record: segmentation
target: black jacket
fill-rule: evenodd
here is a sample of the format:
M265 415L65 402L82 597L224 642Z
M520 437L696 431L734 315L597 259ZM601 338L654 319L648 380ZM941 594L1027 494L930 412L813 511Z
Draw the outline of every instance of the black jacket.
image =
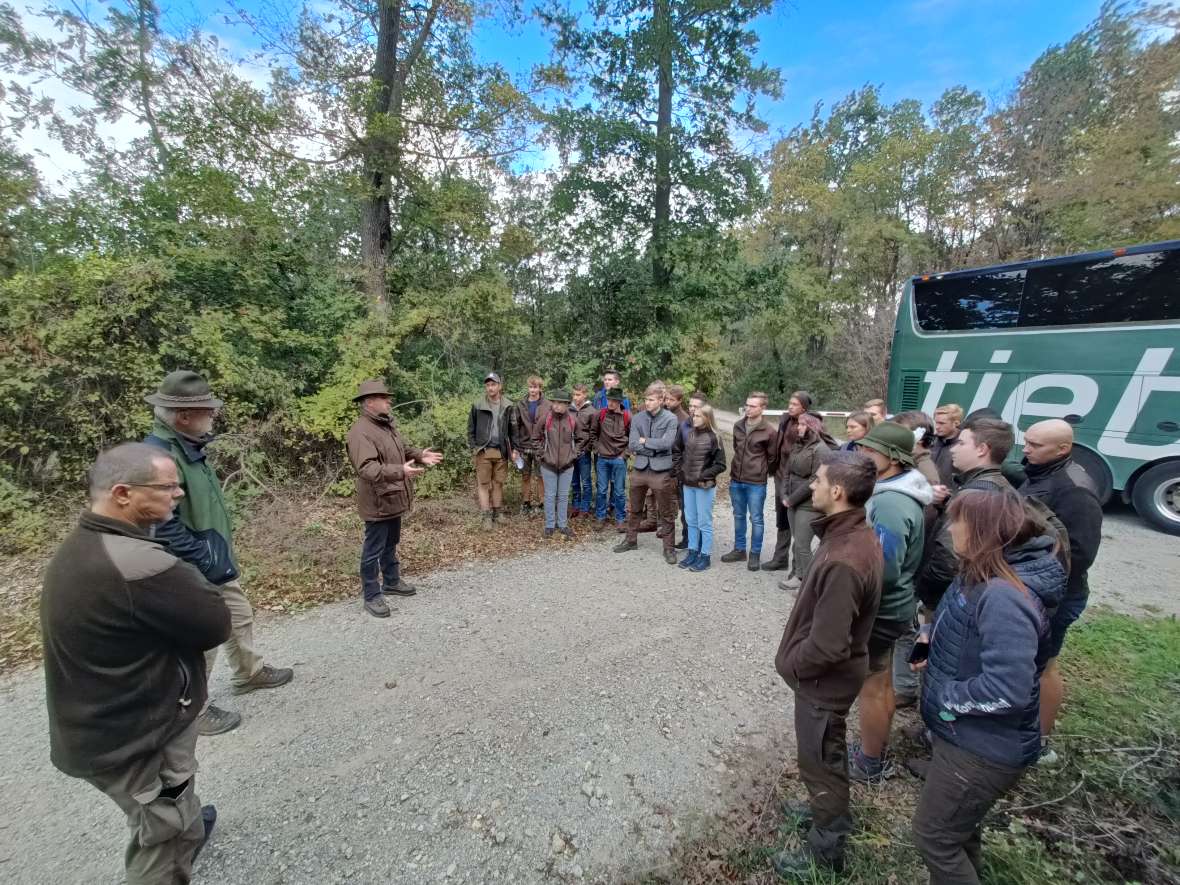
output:
M207 696L204 652L223 643L230 635L230 615L219 593L194 567L166 551L162 544L133 526L86 511L47 566L41 598L41 619L52 762L59 770L76 777L88 777L155 753L195 720Z
M1068 455L1046 465L1032 465L1025 459L1022 463L1028 478L1018 490L1024 495L1041 500L1049 507L1064 526L1069 536L1070 558L1069 576L1066 593L1066 598L1083 598L1088 596L1087 571L1096 558L1101 541L1102 513L1095 485L1083 468Z
M489 448L494 416L492 406L485 396L474 402L469 413L467 435L469 448L477 452ZM513 403L502 396L500 403L502 407L500 412L498 448L504 458L508 458L512 443L512 434L511 415Z
M930 449L931 457L938 471L941 483L949 488L953 488L955 478L951 454L951 450L958 439L958 432L953 437L945 439L941 437L935 437Z

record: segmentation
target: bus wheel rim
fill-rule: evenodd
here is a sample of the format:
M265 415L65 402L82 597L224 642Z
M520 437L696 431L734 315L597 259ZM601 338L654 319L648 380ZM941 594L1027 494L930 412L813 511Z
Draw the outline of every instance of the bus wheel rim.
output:
M1180 524L1180 479L1171 478L1160 482L1154 490L1153 503L1157 513L1172 522Z

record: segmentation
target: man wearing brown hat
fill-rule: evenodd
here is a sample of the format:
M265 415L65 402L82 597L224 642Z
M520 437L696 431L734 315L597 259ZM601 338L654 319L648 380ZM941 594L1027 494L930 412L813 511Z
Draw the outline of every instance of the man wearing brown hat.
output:
M382 380L368 380L361 383L353 401L359 403L360 415L347 434L347 454L357 474L357 506L365 526L365 534L361 557L362 590L365 610L375 617L390 617L390 610L382 594L409 596L416 594L415 588L401 580L396 548L400 540L402 516L410 510L413 496L413 479L443 460L441 453L409 446L402 440L392 416L390 394Z
M485 394L473 403L468 417L468 445L471 450L476 472L478 500L481 512L481 528L488 529L502 517L503 499L503 487L507 477L508 465L514 455L511 436L511 411L514 404L502 395L502 380L499 374L490 371L483 377Z
M223 402L211 394L208 382L196 372L181 370L166 375L157 391L144 398L154 409L153 429L144 441L168 452L176 465L183 494L171 519L156 530L155 537L164 542L171 554L196 566L210 583L218 587L231 616L231 637L224 643L234 694L243 694L259 689L280 687L293 679L292 669L267 666L254 648L253 610L237 579L239 574L232 547L232 522L216 475L206 459L206 447L213 441L212 424ZM218 708L207 701L197 721L198 733L205 736L228 732L241 723L240 714ZM206 673L211 675L217 652L215 648L206 653Z

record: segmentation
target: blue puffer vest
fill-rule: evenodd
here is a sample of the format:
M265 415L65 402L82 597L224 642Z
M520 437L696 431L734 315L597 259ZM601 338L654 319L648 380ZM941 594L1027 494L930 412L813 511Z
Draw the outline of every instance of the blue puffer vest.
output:
M1065 594L1066 574L1053 552L1056 539L1046 534L1006 553L1006 559L1030 593L1026 596L1015 592L1006 582L995 580L983 585L965 587L957 576L937 608L928 665L923 675L921 710L924 721L933 734L965 750L1002 765L1021 767L1034 763L1040 753L1039 679L1048 658L1048 611L1056 608ZM989 594L1001 594L990 601L998 615L1005 607L1026 625L1031 617L1036 625L1037 647L1033 649L1001 628L991 630L985 649L979 623L981 604ZM962 689L963 683L981 676L985 654L989 657L988 665L992 686L1026 685L1027 693L1010 704L1004 696L993 698L974 693ZM941 718L948 693L973 707L949 722ZM1036 674L1029 684L1029 656Z

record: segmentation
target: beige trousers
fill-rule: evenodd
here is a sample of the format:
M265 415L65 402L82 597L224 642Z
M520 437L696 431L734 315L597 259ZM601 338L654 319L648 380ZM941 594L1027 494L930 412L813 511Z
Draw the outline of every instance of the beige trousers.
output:
M190 882L193 854L205 836L200 802L195 792L197 726L195 722L165 745L157 754L137 759L122 768L86 779L115 802L126 815L131 837L125 852L126 885L186 885ZM169 790L170 795L162 795L162 791L181 786L183 790Z
M253 633L254 613L238 581L234 580L219 587L231 617L231 636L223 645L207 651L205 655L207 676L211 679L219 648L224 647L228 663L231 669L231 683L239 686L248 682L261 670L263 663L261 656L255 652ZM205 710L210 705L207 700Z

